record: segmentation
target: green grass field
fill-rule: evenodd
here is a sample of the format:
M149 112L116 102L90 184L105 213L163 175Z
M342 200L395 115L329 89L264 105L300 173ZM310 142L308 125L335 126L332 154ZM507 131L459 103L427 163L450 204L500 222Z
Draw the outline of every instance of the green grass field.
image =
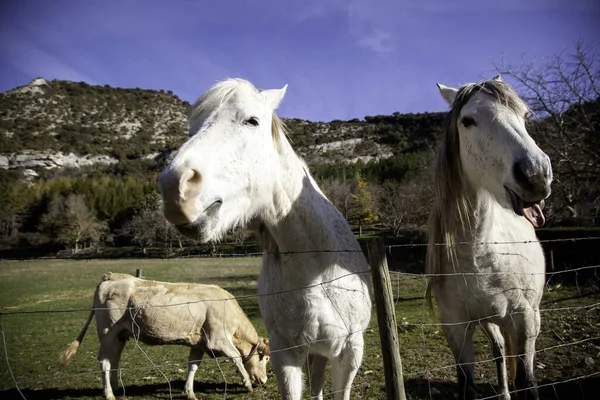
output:
M98 344L95 327L93 323L74 360L66 370L57 370L55 363L61 350L77 336L87 317L95 288L102 274L110 271L135 274L136 268L143 268L144 278L176 282L192 282L216 284L243 298L239 302L261 334L265 332L256 301L256 281L260 265L260 258L204 258L200 259L142 260L96 260L88 261L66 260L0 261L0 322L7 341L0 355L0 399L21 399L6 363L5 351L19 386L27 399L102 399L102 388L97 357ZM593 276L586 282L578 281L576 285L554 281L547 286L542 309L559 309L542 313L542 333L539 339L536 371L543 398L558 399L595 398L600 387L600 375L582 378L600 371L600 316L598 278ZM425 282L423 277L393 275L400 348L404 369L406 390L408 399L452 398L455 390L455 372L454 363L439 325L422 325L436 322L429 314L423 300ZM124 350L121 365L125 396L132 399L153 399L184 398L183 389L186 374L187 348L178 346L137 347L131 340ZM269 383L251 393L246 393L232 363L224 359L214 360L205 358L196 375L195 391L199 399L278 399L274 373L269 369ZM363 364L355 380L352 398L379 399L386 398L382 388L384 376L375 310L370 328L366 333L366 350ZM484 362L476 366L476 376L484 397L495 394L496 371L494 363ZM483 334L477 333L477 361L491 359L491 351ZM563 380L580 377L569 382L557 384ZM79 311L48 313L60 310L75 310ZM327 380L325 393L332 389ZM119 397L123 391L119 389L114 392ZM9 314L14 312L33 312L25 314Z

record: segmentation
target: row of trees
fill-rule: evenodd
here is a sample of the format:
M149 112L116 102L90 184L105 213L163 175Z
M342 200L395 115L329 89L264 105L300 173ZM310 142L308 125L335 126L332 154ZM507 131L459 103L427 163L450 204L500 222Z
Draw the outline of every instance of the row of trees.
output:
M155 180L162 164L143 159L125 160L109 166L46 172L32 184L17 172L0 170L0 247L29 246L52 241L69 248L96 247L101 243L120 245L133 243L145 249L152 246L181 247L186 243L163 218ZM496 67L524 98L537 114L528 129L543 150L551 156L555 178L552 195L547 203L545 211L549 225L598 225L600 195L600 58L579 43L572 52L560 54L540 65L524 63L519 68L499 63ZM380 224L397 235L404 229L420 229L424 227L432 199L431 168L434 150L430 138L425 141L406 141L406 131L416 135L407 116L395 115L371 117L366 121L380 131L379 141L395 144L399 152L391 158L371 163L311 165L312 172L324 192L361 234L363 226ZM441 114L417 115L420 120L432 125L431 136L439 134L439 125L434 124ZM237 230L230 235L230 240L242 244L249 236L249 231Z

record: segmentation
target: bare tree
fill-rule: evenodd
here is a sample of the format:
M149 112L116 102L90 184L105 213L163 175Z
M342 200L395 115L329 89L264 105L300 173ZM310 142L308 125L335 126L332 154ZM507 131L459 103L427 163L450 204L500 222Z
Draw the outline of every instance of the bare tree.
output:
M242 226L241 226L234 229L227 235L229 240L230 239L235 243L239 243L237 244L243 245L246 240L252 235L251 231L246 228Z
M330 177L324 180L321 185L325 194L328 198L344 216L348 219L353 206L353 198L352 194L356 184L353 180Z
M549 199L547 212L556 219L572 218L583 219L597 216L600 196L600 55L579 42L570 50L566 50L540 63L524 60L520 66L507 65L503 61L496 63L495 68L504 77L514 81L515 88L531 108L535 115L529 130L539 144L551 157L555 178L553 186L553 196Z
M83 196L71 194L66 199L62 196L56 196L50 201L48 212L41 217L41 225L42 229L48 232L57 242L74 247L75 252L78 252L80 245L86 242L90 242L97 245L100 241L102 237L108 230L107 224L103 221L99 221L94 214L87 206Z
M386 181L375 190L375 209L382 223L391 230L396 237L404 230L411 229L421 229L426 223L431 206L433 195L431 181L429 174L425 171L420 171L412 177L411 177L400 183L393 181Z
M131 237L132 241L142 247L143 254L146 254L149 247L156 243L160 243L167 247L170 255L172 250L173 242L177 242L180 248L182 247L181 238L179 234L173 226L165 219L161 209L161 201L160 197L157 193L153 192L148 194L142 203L137 207L131 220L125 223L120 233Z

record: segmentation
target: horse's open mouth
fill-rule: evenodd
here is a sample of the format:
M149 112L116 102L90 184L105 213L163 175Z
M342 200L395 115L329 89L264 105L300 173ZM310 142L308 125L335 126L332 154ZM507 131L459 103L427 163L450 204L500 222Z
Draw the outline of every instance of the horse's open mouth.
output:
M505 188L509 194L514 212L518 215L523 216L536 228L542 227L545 223L545 217L542 210L544 204L544 200L536 202L528 202L524 200L520 197L513 191L507 187Z

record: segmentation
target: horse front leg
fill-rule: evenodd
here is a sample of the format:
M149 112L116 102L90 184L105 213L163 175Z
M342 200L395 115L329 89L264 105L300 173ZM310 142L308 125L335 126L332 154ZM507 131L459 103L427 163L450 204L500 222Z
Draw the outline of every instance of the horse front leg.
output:
M349 400L354 379L362 362L364 349L364 340L361 333L354 333L349 339L347 344L341 352L339 356L331 360L332 386L335 400Z
M472 400L477 398L477 392L474 377L474 361L473 340L474 326L471 324L447 324L451 321L444 321L442 318L443 328L448 344L454 356L455 361L457 365L457 377L459 389L459 400Z
M307 359L306 351L301 347L290 348L286 341L282 339L276 333L270 333L269 337L271 350L271 359L272 367L275 373L279 391L282 400L300 400L302 396L303 382L302 369ZM287 350L278 350L287 348Z
M309 355L308 360L308 369L310 382L309 383L311 391L311 399L322 400L323 398L323 389L325 381L325 377L326 367L328 360L327 358L320 355L313 354L315 355Z
M529 399L539 400L539 395L536 379L534 375L535 355L535 345L540 329L540 316L539 311L527 310L529 311L513 314L514 334L516 337L517 363L517 367L515 383L519 399Z
M491 342L493 356L495 359L497 368L498 384L500 394L499 398L506 400L510 400L510 396L508 384L506 365L506 357L505 359L506 352L505 339L498 325L488 322L480 324Z

